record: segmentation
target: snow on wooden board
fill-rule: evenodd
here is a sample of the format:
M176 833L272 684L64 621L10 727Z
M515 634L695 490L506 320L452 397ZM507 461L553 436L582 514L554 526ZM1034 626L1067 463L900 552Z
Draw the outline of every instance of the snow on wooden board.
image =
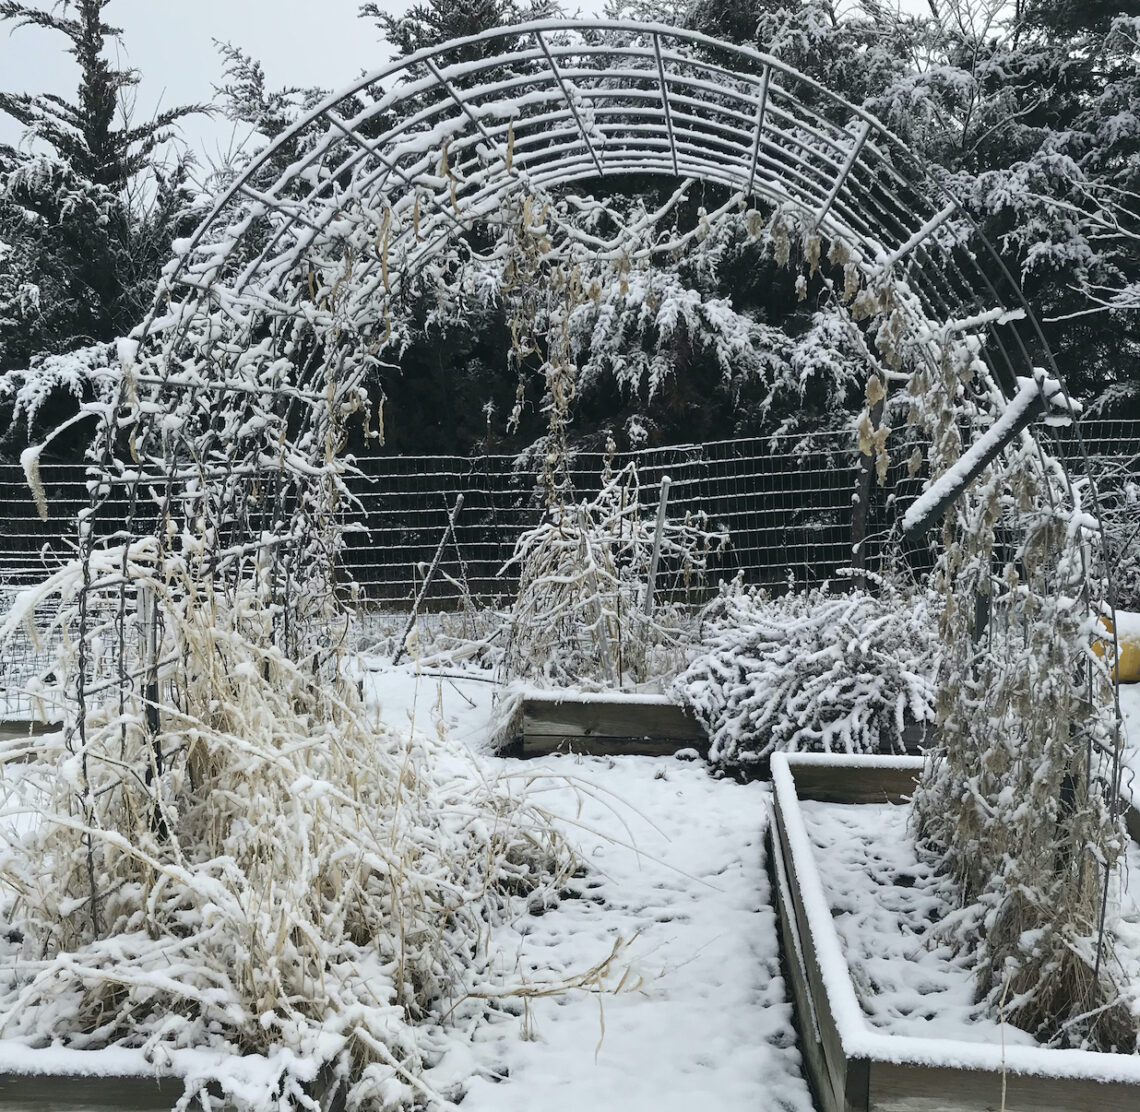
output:
M850 970L851 937L845 952L835 920L866 901L854 892L845 863L828 860L852 842L852 831L829 828L814 803L804 808L797 796L796 771L811 766L812 761L778 754L772 763L781 851L791 877L795 908L786 914L794 920L805 957L799 975L818 986L817 1006L826 1068L818 1079L826 1106L852 1100L854 1107L910 1108L908 1102L939 1098L949 1107L982 1106L1007 1084L1008 1109L1133 1109L1140 1100L1140 1056L1044 1049L1010 1028L982 1018L979 1029L951 1022L969 1016L969 984L945 987L936 1007L916 1015L916 996L934 992L940 977L929 976L915 947L893 974L886 966L892 948L908 947L896 937L899 927L853 922L848 931L856 941L855 975ZM875 856L891 861L890 825L873 806L871 820ZM887 998L870 1005L856 993L855 980L887 984ZM921 879L921 869L913 861L903 867L913 885ZM827 1028L833 1025L842 1061L835 1061L836 1047L827 1047ZM861 761L849 762L847 776L853 780L859 777ZM848 812L868 811L867 807L847 807ZM883 768L870 770L873 779Z

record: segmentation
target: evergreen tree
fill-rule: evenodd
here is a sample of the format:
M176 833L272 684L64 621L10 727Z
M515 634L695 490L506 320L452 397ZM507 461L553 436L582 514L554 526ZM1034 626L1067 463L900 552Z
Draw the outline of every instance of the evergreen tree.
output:
M161 154L178 119L206 109L189 105L166 110L144 124L132 124L123 106L123 93L139 81L136 72L115 67L105 56L105 44L121 32L103 19L110 0L77 0L48 7L0 0L0 22L45 28L64 37L81 73L77 93L71 100L54 94L0 93L0 111L24 126L26 139L19 150L0 145L0 240L9 246L0 255L0 372L28 371L36 358L109 342L137 324L150 305L158 273L169 258L171 241L187 232L197 219L184 159L166 166ZM17 449L21 431L11 422L2 442L9 452ZM10 399L14 386L10 380L4 395Z
M1092 313L1102 301L1130 304L1140 286L1140 128L1136 123L1140 106L1140 19L1122 13L1138 4L1078 4L1063 0L1032 0L995 17L989 6L959 0L933 6L939 17L925 22L921 62L866 103L906 140L944 170L992 240L1014 266L1068 383L1078 395L1107 402L1119 413L1140 412L1140 386L1135 368L1140 358L1140 323L1134 312Z
M479 34L489 29L561 15L559 0L466 0L460 4L453 0L428 0L414 4L404 15L395 15L382 11L378 3L364 3L359 14L375 21L386 39L402 56L455 39ZM485 57L487 50L476 45L467 50L467 58ZM501 47L501 43L494 46L496 53Z

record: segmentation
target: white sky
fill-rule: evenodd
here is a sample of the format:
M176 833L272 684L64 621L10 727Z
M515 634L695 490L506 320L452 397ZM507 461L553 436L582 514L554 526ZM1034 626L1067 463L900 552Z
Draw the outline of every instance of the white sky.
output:
M135 109L138 120L149 118L156 109L186 103L212 103L215 85L222 80L222 63L212 40L228 40L263 62L270 88L286 85L318 85L334 88L346 85L363 69L375 69L387 61L387 51L373 23L357 18L358 0L225 0L114 0L105 13L110 22L123 30L124 61L142 74ZM22 28L10 34L0 28L0 87L10 91L74 93L79 74L73 60L63 50L63 37L35 28ZM225 121L189 121L184 125L187 141L214 160L232 139L232 127ZM10 122L0 120L0 138L14 143L19 133ZM408 6L400 0L381 0L380 6L396 11Z
M138 120L146 119L158 108L187 103L211 103L214 98L213 86L222 82L222 65L213 40L229 41L262 62L270 87L316 85L334 89L348 85L361 71L379 68L390 56L373 21L359 19L360 0L204 0L113 0L104 13L110 23L122 29L125 62L142 74L135 107ZM12 31L0 25L0 89L16 92L51 92L74 95L79 73L72 58L63 51L63 37L31 26ZM207 159L232 141L230 124L188 121L184 129L192 147L204 146ZM20 130L5 118L0 118L0 140L15 143ZM395 13L410 7L410 0L379 0L379 8ZM580 0L565 7L600 12L604 0ZM54 0L25 0L47 8Z
M135 120L142 121L159 108L188 103L211 103L222 76L221 61L212 40L227 40L263 62L270 87L316 85L332 89L346 86L362 71L381 67L389 55L374 24L358 18L359 0L114 0L104 13L110 22L122 29L125 63L141 72L142 82L136 92ZM0 88L7 91L74 95L79 74L61 36L30 27L12 32L0 26ZM221 161L226 148L245 139L227 121L194 119L182 125L185 139L205 163ZM565 0L565 10L599 14L605 0ZM0 142L17 143L20 129L5 117L0 117ZM379 0L379 6L394 13L408 8L410 0ZM906 8L922 0L902 0ZM41 6L49 6L53 0L37 0Z

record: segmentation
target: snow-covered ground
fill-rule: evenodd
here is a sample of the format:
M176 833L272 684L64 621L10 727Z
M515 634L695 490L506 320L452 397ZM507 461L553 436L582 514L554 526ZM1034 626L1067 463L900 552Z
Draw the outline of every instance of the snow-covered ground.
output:
M618 1108L626 1112L686 1112L709 1101L725 1112L808 1112L813 1107L800 1067L787 992L779 967L778 938L763 855L768 793L762 785L712 779L705 766L670 758L554 757L540 763L486 757L489 772L530 776L545 768L542 799L587 866L588 874L557 906L500 931L495 940L501 966L518 983L540 980L554 966L569 975L589 969L607 957L620 940L627 944L609 981L612 989L628 971L624 991L603 995L587 990L532 1000L516 1023L488 1025L485 1044L451 1050L426 1078L438 1091L449 1091L462 1076L476 1073L461 1107L467 1112L508 1112L542 1107L547 1112ZM409 668L368 673L368 691L381 719L429 731L442 727L480 749L491 709L492 686L463 679L420 676Z
M1136 805L1140 808L1140 683L1120 685L1119 696L1125 731L1126 763L1126 776L1125 793L1130 795Z
M542 1106L545 1112L579 1112L584 1107L670 1112L712 1100L726 1112L810 1112L812 1105L801 1071L786 988L780 972L777 933L764 855L768 792L763 785L713 779L703 765L670 758L552 757L541 763L504 760L485 751L495 685L463 672L420 674L410 665L361 670L368 699L379 721L431 735L443 730L475 751L488 775L539 777L540 798L587 865L584 875L567 886L559 902L493 934L491 945L506 982L536 990L518 1015L501 1014L481 1029L474 1043L448 1037L445 1024L432 1039L439 1055L424 1079L438 1092L463 1099L464 1112L508 1112ZM928 999L915 1001L909 973L897 996L873 1022L913 1034L941 1034L952 1011L977 1019L967 986L948 984L932 1021ZM585 973L612 953L619 950L605 983L611 990L623 980L622 992L598 993L591 985L544 997L539 990L550 978ZM856 930L875 941L866 972L880 985L889 980L888 959L908 943L872 924ZM1132 765L1140 773L1140 684L1120 690ZM839 869L858 839L834 830L835 852L825 856ZM904 891L918 870L907 864ZM853 924L864 906L853 897ZM1140 876L1140 854L1133 854L1133 867Z
M1033 1045L1032 1037L991 1017L987 1001L977 1002L971 960L946 944L932 945L931 929L952 910L947 883L918 855L910 832L908 807L889 804L858 805L802 802L801 811L854 986L868 1024L883 1033L918 1038L948 1039Z

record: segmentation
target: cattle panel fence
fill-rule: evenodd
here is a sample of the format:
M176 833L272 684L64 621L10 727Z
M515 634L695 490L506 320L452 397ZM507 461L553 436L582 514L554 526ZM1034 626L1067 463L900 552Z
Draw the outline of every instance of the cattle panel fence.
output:
M703 516L710 530L728 532L728 545L713 560L705 584L685 587L697 602L721 581L739 577L755 585L817 584L851 563L851 511L858 459L850 432L765 437L644 449L607 458L600 452L577 452L570 471L577 500L597 495L605 468L636 464L642 513L655 515L663 477L669 476L668 515L674 519ZM482 607L503 606L514 592L518 577L509 563L520 533L539 524L545 507L534 469L513 456L376 457L360 460L347 483L355 499L343 559L345 581L356 583L363 612L408 612L445 534L449 517L460 493L464 502L424 600L424 607L443 611L467 602ZM40 469L50 517L41 521L21 467L0 464L0 604L6 609L15 592L59 568L73 553L76 514L89 504L84 466L44 463ZM1082 426L1090 467L1099 483L1115 487L1140 481L1140 421L1086 421ZM27 715L34 701L25 681L42 669L52 649L28 629L14 639L0 667L7 717ZM874 569L898 504L916 495L923 477L908 478L903 467L896 464L885 488L873 497L868 523L867 562ZM114 493L101 514L103 532L128 518L125 491L117 501ZM1057 445L1078 475L1083 464L1071 433L1060 431ZM658 583L665 590L682 590L667 574ZM904 461L909 451L894 451Z

